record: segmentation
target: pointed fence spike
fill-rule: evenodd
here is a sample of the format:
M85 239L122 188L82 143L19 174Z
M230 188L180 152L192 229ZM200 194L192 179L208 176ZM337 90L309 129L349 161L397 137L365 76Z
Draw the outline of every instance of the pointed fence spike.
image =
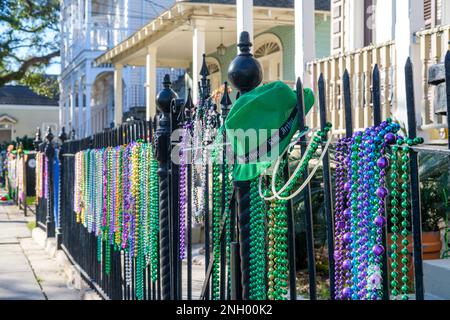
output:
M207 69L206 59L206 55L204 54L201 56L203 57L202 60L202 67L200 73L201 76L206 78L206 77L210 75L209 72L208 67Z
M351 98L350 81L350 77L349 73L347 69L344 70L343 79L343 86L344 100L345 118L346 136L347 138L351 138L353 134L353 126L352 111Z
M378 64L375 64L373 71L372 78L372 96L374 125L376 126L380 125L382 120L381 109L380 88L380 76Z
M229 96L228 89L228 83L226 80L224 83L224 92L222 96L221 103L222 106L227 107L231 105L232 104L231 100Z

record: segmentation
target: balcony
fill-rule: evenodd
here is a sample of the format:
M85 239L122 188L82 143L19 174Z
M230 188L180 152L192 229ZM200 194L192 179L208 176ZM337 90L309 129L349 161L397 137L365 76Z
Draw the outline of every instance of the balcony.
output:
M395 88L396 84L395 77L395 46L394 42L389 42L379 45L366 47L350 52L332 56L310 62L307 69L310 75L316 97L316 101L318 101L318 89L317 85L320 75L323 74L326 89L326 104L328 112L327 118L334 124L334 133L340 135L345 133L345 118L343 100L343 84L342 77L346 68L350 75L350 83L352 96L353 122L353 126L354 130L361 130L373 125L372 112L372 72L373 68L377 63L380 70L382 114L383 118L387 118L391 113L395 111L396 105ZM319 127L320 123L318 106L317 102L307 119L309 127Z
M445 131L447 121L445 116L437 114L435 108L435 87L429 85L428 80L428 70L431 65L442 62L447 51L450 50L450 25L446 25L418 32L416 35L420 44L422 67L422 87L421 89L423 94L422 109L422 125L420 129L430 131L430 139L437 140L441 140L445 139Z

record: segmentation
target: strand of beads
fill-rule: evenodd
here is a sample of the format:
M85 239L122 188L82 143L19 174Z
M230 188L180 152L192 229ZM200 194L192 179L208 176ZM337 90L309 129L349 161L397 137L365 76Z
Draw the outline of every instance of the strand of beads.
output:
M395 300L399 294L398 269L398 241L399 237L398 235L399 229L398 225L399 221L399 217L400 212L399 207L399 183L397 182L398 176L398 156L399 146L395 144L392 148L391 163L391 167L392 171L391 178L392 179L391 186L392 190L391 195L391 234L392 232L391 241L392 241L390 258L391 256L391 293L394 297Z
M391 227L392 234L391 257L391 292L395 298L401 291L403 299L407 299L408 288L408 248L408 219L409 161L410 146L424 141L420 138L415 140L406 139L408 146L402 148L401 173L399 169L398 152L405 139L397 134L401 127L389 119L379 125L354 134L346 151L341 146L346 143L345 139L338 142L336 160L340 163L337 167L337 188L345 190L347 194L346 209L342 200L342 192L337 190L335 217L335 235L336 249L335 253L337 290L336 299L370 300L381 300L383 293L383 261L382 257L385 251L383 240L384 227L386 223L385 212L385 202L389 192L386 181L387 172L391 167L393 171L391 175ZM401 288L398 281L398 241L400 205L402 209L402 281ZM402 193L400 195L398 180L401 176ZM347 181L343 183L342 178L347 169ZM393 153L390 162L388 155L391 149ZM346 161L342 161L343 153ZM351 270L350 274L345 271Z
M153 283L158 279L159 257L159 242L158 244L159 236L159 183L157 171L158 169L158 163L154 156L152 147L149 147L150 155L150 193L151 198L150 203L150 251L151 259L150 257L151 279Z
M180 151L180 158L179 173L180 177L179 186L180 194L179 207L180 215L179 219L180 239L180 259L184 260L186 256L186 248L185 250L186 242L185 236L186 232L186 221L187 199L187 166L186 162L188 141L189 129L189 124L185 124L183 127L183 132Z
M220 287L220 272L219 268L220 264L220 237L221 231L220 227L221 219L221 199L220 195L221 191L220 172L220 165L214 162L213 167L213 209L212 224L213 228L212 232L213 250L213 254L214 260L213 260L212 283L212 296L213 300L218 300L220 297L219 293Z
M250 300L266 300L266 285L265 281L266 257L265 234L266 229L265 220L265 204L262 198L258 194L258 179L251 180L250 197L250 210L251 214L250 219L250 244L252 248L252 252L250 254Z
M338 300L342 300L345 296L344 289L349 276L348 271L351 265L347 255L346 244L344 240L344 235L349 231L348 214L351 213L348 209L345 209L346 191L346 187L345 183L347 172L345 163L348 150L349 139L345 138L340 140L337 142L335 159L336 161L336 195L335 218L335 226L336 230L335 239L335 247L334 258L336 262L335 280L336 286L336 294L335 298Z

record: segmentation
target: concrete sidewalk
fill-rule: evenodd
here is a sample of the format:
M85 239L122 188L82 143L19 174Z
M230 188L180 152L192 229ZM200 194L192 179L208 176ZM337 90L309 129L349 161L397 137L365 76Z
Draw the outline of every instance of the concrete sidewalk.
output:
M2 202L0 205L0 300L81 300L80 291L72 288L66 281L62 271L58 267L56 260L47 253L42 246L38 245L31 237L31 230L27 225L30 221L34 221L34 216L24 217L23 212L19 211L15 204Z

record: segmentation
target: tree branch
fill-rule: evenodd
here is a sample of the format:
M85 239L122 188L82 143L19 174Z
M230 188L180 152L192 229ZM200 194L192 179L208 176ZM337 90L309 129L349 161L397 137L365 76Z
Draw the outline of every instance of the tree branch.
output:
M0 87L1 87L10 82L15 80L19 80L23 78L23 77L30 68L37 65L48 65L51 59L56 57L60 55L60 51L58 50L48 54L44 56L36 57L32 57L27 60L23 62L19 69L0 76Z

